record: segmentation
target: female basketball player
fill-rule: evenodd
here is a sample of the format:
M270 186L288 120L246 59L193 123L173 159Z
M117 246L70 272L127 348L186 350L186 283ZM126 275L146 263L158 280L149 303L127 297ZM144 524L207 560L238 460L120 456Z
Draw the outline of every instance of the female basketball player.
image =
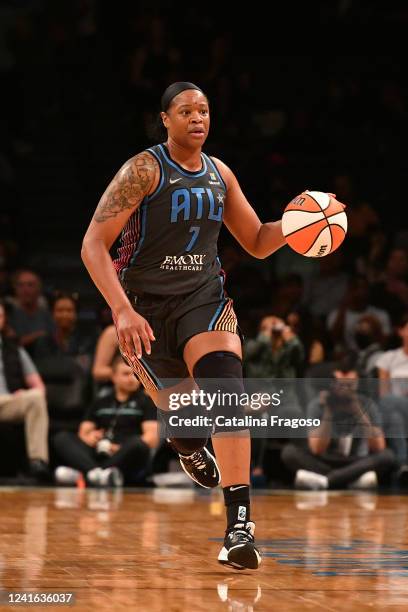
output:
M138 154L124 164L103 194L83 241L82 258L92 278L112 310L121 351L156 404L163 412L168 410L169 393L177 390L192 390L197 383L205 392L243 393L241 342L231 300L224 291L224 278L217 255L217 241L222 221L247 252L258 258L265 258L285 244L280 221L262 224L246 199L232 171L220 160L208 157L202 151L210 126L209 102L202 90L192 83L180 82L168 86L161 100L161 119L168 133L167 141ZM208 488L222 483L227 514L227 528L223 547L217 560L232 567L257 569L261 559L254 543L254 523L250 521L249 473L250 465L250 439L248 430L238 431L220 427L212 431L212 442L218 464L206 448L206 433L199 438L192 432L188 438L169 427L169 438L180 457L181 465L193 480ZM116 261L112 261L108 251L122 230L122 242ZM197 408L191 405L180 409L177 414L191 416ZM239 416L239 406L232 411Z

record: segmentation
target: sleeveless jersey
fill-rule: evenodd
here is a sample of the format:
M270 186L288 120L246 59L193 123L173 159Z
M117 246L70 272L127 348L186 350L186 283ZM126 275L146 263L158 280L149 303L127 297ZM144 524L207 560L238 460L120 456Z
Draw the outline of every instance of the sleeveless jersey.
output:
M160 144L146 150L157 159L160 169L160 181L154 193L144 199L139 208L132 214L123 230L117 258L113 263L125 290L138 294L145 293L169 295L176 295L189 293L210 282L218 283L222 291L223 275L217 253L217 241L222 222L226 187L214 162L205 154L201 153L202 169L196 172L190 172L171 159L166 145Z

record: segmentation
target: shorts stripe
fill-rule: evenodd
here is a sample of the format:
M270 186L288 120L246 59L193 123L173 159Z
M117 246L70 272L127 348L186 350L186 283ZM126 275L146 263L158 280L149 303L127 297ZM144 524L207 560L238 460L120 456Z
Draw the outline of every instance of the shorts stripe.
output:
M227 300L223 299L216 312L210 322L208 329L210 331L214 330L214 325L216 321L217 321L222 310L226 303L226 301Z
M131 362L127 359L122 355L122 356L128 364L132 369L135 375L146 390L154 391L158 391L160 383L151 370L151 375L149 372L145 364L143 364L141 358L140 360L136 359L135 361ZM155 378L159 384L155 382L154 378Z
M237 319L235 313L233 309L233 303L231 299L228 300L224 307L220 313L212 329L218 331L228 331L236 334L237 328Z
M150 375L152 379L156 385L157 389L164 389L163 385L160 381L160 380L156 375L148 364L142 359L140 359L140 361L143 365L146 370Z

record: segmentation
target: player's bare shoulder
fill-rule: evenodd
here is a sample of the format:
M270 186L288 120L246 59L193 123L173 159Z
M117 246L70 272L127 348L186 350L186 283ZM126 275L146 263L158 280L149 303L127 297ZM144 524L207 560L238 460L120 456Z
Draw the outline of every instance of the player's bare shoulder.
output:
M144 151L131 158L122 166L113 179L104 193L99 203L94 216L94 220L99 223L106 221L115 217L121 213L138 207L146 196L153 192L156 188L160 179L160 168L157 160L151 153Z

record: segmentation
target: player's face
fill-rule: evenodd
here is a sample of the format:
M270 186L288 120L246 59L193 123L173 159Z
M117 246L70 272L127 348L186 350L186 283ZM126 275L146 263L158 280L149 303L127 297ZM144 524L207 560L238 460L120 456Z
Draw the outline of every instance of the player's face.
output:
M191 148L201 147L204 143L208 135L210 123L209 107L207 99L202 93L196 90L186 90L175 97L166 113L162 113L163 122L168 131L168 136L181 145Z

